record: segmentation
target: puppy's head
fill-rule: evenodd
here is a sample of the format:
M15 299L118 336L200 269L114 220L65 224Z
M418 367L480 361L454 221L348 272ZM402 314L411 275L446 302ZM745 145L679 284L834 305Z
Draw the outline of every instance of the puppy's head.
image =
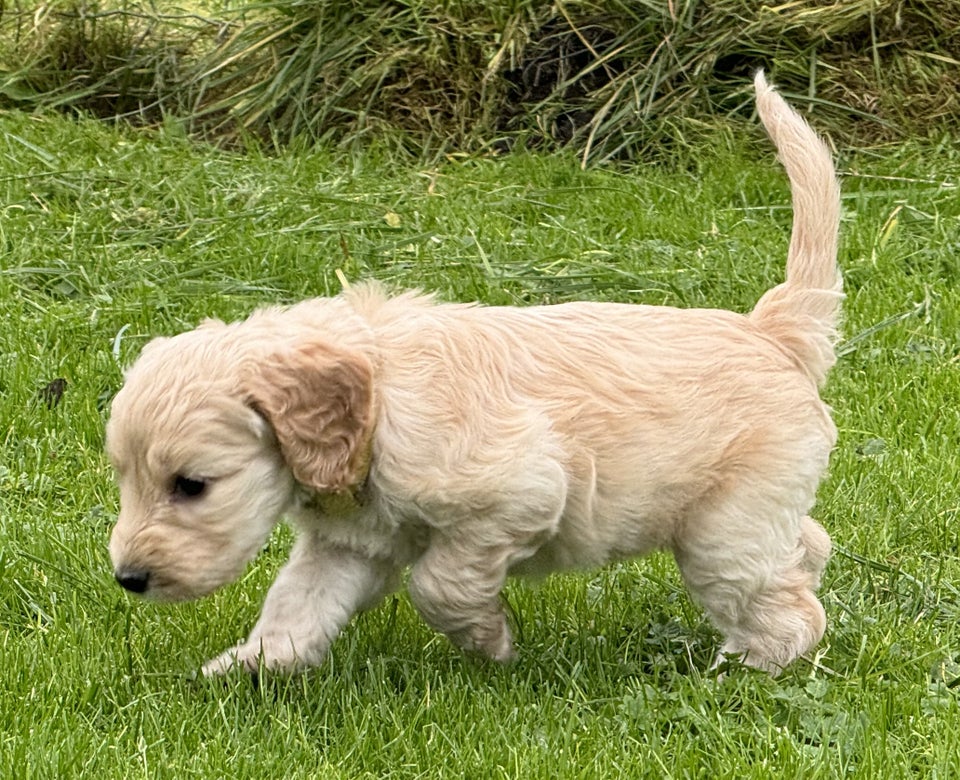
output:
M276 522L292 500L296 483L318 492L338 492L364 479L373 424L372 369L365 357L317 343L271 345L269 340L252 340L237 326L211 323L177 337L152 341L131 369L113 402L106 433L106 449L116 469L120 490L120 513L109 546L117 581L130 591L160 599L175 600L199 597L235 579L262 546Z

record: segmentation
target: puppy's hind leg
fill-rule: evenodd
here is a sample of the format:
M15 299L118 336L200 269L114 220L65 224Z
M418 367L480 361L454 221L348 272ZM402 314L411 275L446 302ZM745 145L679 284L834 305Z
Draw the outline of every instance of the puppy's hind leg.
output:
M306 532L297 539L288 562L280 572L267 595L260 618L246 641L207 662L202 669L205 676L222 674L237 666L254 673L261 664L267 669L282 671L298 671L321 662L334 639L357 611L374 606L396 583L396 567L389 563L368 558L344 549L331 547Z
M815 589L819 587L822 573L831 553L832 545L830 537L824 528L811 517L805 516L801 519L800 536L800 541L805 551L802 566L812 575L812 582L811 587Z
M786 666L818 643L826 628L826 614L815 594L829 551L829 537L818 523L794 510L767 504L763 515L758 515L757 500L748 501L749 510L729 499L718 506L700 510L688 520L687 531L674 552L687 585L725 638L717 663L729 655L739 656L744 663L776 675Z

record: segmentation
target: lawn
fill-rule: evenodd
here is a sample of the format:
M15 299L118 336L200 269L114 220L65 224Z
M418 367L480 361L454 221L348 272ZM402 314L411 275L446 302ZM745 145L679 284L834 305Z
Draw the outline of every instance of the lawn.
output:
M298 678L197 680L198 665L247 632L292 537L281 527L241 581L196 604L156 605L131 599L113 582L106 546L119 501L102 448L106 409L126 366L151 336L187 329L204 317L239 318L260 305L338 292L341 276L435 290L442 299L524 304L589 299L745 309L782 276L791 216L786 180L758 127L735 127L701 150L677 150L657 164L582 170L573 155L418 160L387 149L226 153L192 144L171 128L151 133L56 117L0 113L0 425L5 433L0 470L0 776L15 777L498 778L956 776L960 768L960 558L958 554L958 402L960 398L960 152L952 142L894 147L839 155L845 196L841 256L848 294L840 359L826 389L841 435L815 511L837 545L822 590L830 627L818 650L775 680L744 669L718 680L707 671L719 638L684 592L673 561L665 555L507 589L521 657L507 669L470 660L424 626L403 594L353 621L323 667Z

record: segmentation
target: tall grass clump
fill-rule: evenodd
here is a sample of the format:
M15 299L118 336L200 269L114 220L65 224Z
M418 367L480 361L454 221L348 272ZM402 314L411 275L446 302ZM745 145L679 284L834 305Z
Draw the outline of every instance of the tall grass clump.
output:
M397 131L415 147L437 151L501 148L521 141L537 145L572 144L586 161L622 156L655 144L683 142L719 116L748 112L748 76L758 67L766 67L790 97L818 114L818 125L857 144L952 128L960 117L960 0L871 0L762 3L739 0L653 2L649 0L492 0L483 4L444 0L270 0L220 5L206 16L140 0L56 0L40 6L21 2L0 17L0 93L8 105L58 105L106 116L124 115L152 121L164 115L177 116L194 133L224 141L249 133L284 144L298 137L346 142Z
M192 92L185 88L191 77L190 73L202 51L209 48L223 24L184 12L159 14L152 3L124 2L105 4L57 0L44 4L16 3L13 9L6 8L0 16L0 100L14 106L48 106L105 117L122 117L138 122L157 122L165 113L187 116L194 107Z

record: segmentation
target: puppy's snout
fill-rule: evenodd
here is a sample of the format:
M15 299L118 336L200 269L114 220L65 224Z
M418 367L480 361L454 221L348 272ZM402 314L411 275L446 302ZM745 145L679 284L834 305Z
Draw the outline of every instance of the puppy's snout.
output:
M123 588L133 593L142 594L146 591L149 583L150 575L148 571L132 570L115 571L115 579Z

